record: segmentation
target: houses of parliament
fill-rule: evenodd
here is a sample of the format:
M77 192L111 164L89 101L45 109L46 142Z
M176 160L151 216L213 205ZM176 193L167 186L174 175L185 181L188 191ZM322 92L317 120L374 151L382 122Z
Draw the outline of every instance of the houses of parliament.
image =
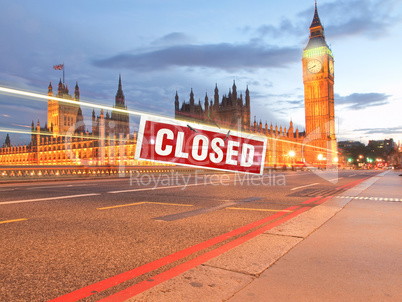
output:
M309 40L303 51L302 59L305 107L305 130L294 129L292 121L285 127L255 121L251 122L251 101L249 88L246 86L245 95L239 94L235 81L227 94L220 96L217 84L212 99L206 94L202 105L200 100L196 103L194 94L191 88L189 101L181 103L177 91L174 99L175 118L186 121L206 124L216 127L252 133L266 137L268 142L265 163L268 167L290 165L302 162L318 165L337 162L337 146L335 134L334 111L334 60L332 52L325 41L324 30L319 17L316 3L313 19L310 28ZM129 118L122 87L121 75L119 79L114 108L119 109L110 113L102 110L98 116L93 109L91 131L85 123L80 106L80 93L78 83L75 84L74 96L70 95L67 85L59 81L56 97L74 101L68 103L48 99L47 122L42 128L40 121L31 124L31 141L29 145L17 146L12 145L9 134L0 151L0 165L87 165L91 166L118 165L148 165L152 163L134 160L136 141L136 133L130 133ZM48 87L48 96L54 95L51 82Z

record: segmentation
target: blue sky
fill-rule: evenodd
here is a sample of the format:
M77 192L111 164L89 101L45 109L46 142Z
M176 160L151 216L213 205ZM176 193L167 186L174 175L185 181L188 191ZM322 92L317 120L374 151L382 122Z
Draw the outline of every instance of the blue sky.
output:
M303 48L307 41L314 10L314 0L255 1L226 0L216 1L168 1L164 0L130 1L8 1L0 0L0 35L2 40L0 54L0 86L46 94L49 80L55 89L63 72L53 70L52 65L65 63L66 82L72 92L77 80L82 100L111 106L114 102L120 72L128 109L161 114L170 117L174 116L174 97L177 89L181 102L188 99L192 87L196 99L203 100L206 92L212 97L214 86L218 85L220 96L227 94L235 79L239 91L244 93L248 84L251 98L252 118L288 127L291 118L300 131L304 130L304 99L301 57ZM402 2L397 0L318 0L319 15L324 26L327 43L331 46L335 59L335 101L337 136L338 140L353 139L366 143L370 139L393 138L402 142L402 99L401 82ZM0 95L0 128L29 129L31 122L40 119L42 127L46 121L47 103ZM30 137L10 133L12 144L26 143ZM91 108L83 108L89 128ZM4 141L6 133L0 132L0 146Z

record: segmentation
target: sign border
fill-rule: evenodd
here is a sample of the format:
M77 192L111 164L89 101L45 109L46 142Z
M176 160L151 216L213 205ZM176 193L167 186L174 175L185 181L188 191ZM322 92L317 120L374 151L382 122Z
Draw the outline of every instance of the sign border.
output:
M142 160L152 162L163 163L165 164L170 162L151 159L145 159L140 157L144 135L145 125L147 121L155 122L160 123L166 123L171 125L175 125L183 127L188 127L188 125L200 130L212 131L217 133L226 134L230 131L230 133L236 136L247 139L251 139L259 141L263 143L262 162L259 174L252 172L241 171L225 169L219 169L210 167L193 165L178 163L171 163L172 165L185 166L189 167L206 169L218 171L224 171L236 173L242 173L256 175L263 175L265 164L265 160L267 144L267 139L257 134L248 133L240 132L230 129L219 128L201 124L179 120L159 117L148 116L142 115L140 121L138 133L137 137L137 141L134 159L137 160Z

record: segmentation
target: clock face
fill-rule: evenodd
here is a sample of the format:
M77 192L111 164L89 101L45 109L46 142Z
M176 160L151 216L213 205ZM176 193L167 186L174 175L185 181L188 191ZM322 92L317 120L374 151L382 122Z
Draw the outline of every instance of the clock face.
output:
M330 60L329 63L329 70L331 75L335 74L334 73L334 65L332 60Z
M307 64L307 68L310 73L317 73L322 70L322 65L320 61L316 59L311 59Z

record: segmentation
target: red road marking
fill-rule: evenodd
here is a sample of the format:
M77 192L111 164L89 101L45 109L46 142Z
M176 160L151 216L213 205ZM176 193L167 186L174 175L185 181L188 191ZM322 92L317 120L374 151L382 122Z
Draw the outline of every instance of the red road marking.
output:
M311 203L323 197L321 196L317 196L319 197L315 197L303 202L302 203L302 204L306 204Z
M348 184L344 185L340 187L337 187L336 190L339 190L343 188L349 187L353 187L357 185L365 180L366 180L371 177L365 177L367 178L360 179L352 182Z
M72 292L49 301L50 302L54 302L77 301L84 298L105 290L131 279L144 274L168 264L181 259L199 251L221 242L235 236L245 232L251 229L259 226L265 223L280 217L286 214L290 211L296 210L300 206L293 206L282 211L255 222L206 241L185 249L146 264L131 270L109 278Z
M321 204L332 198L334 196L329 196L324 198L320 200L319 200L316 202L314 203L317 205Z
M148 280L143 281L122 291L100 300L98 301L107 302L115 302L124 301L140 293L174 277L199 265L239 245L288 220L304 212L310 208L308 207L303 207L294 212L289 215L282 218L263 227L230 242L224 245L175 267L160 274L155 276Z

